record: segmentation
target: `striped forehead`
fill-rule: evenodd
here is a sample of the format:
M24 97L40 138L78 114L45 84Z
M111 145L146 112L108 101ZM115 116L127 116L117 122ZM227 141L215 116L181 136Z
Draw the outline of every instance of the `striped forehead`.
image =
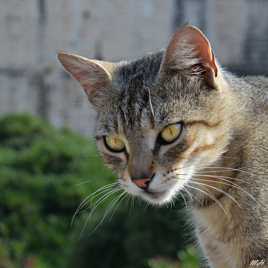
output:
M124 127L125 130L132 130L135 128L147 128L150 126L152 119L152 114L150 108L149 93L150 95L149 89L145 87L134 88L128 87L130 88L125 89L121 94L119 106L120 119L121 123Z
M151 121L150 92L156 80L162 58L163 52L160 52L155 54L151 54L132 62L122 64L115 75L115 86L120 93L119 104L118 102L119 111L122 121L126 128L132 129L136 127L148 127Z

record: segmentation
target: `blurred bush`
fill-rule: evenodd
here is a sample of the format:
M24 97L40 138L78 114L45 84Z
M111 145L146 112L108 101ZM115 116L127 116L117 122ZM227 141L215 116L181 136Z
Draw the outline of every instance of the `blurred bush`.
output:
M83 198L99 186L113 180L111 173L103 167L100 160L97 156L94 145L89 141L65 129L58 130L36 118L26 115L12 115L0 119L0 187L1 191L0 200L0 248L6 248L9 258L20 267L27 266L22 263L44 263L45 267L66 267L65 262L73 241L70 223L74 211ZM90 183L78 188L77 183L90 179ZM101 177L102 181L96 179Z
M88 209L78 216L79 220L74 227L70 227L71 219L78 205L86 196L102 186L114 181L114 176L103 165L97 154L94 143L66 129L58 130L37 118L26 115L11 115L0 119L0 186L1 190L0 199L0 267L7 268L25 267L30 268L93 267L104 268L142 268L149 267L148 260L158 256L176 259L177 251L183 249L190 240L179 227L185 226L184 215L178 212L180 201L174 209L144 209L144 203L135 202L135 207L131 210L127 203L121 206L111 219L92 232L103 216L105 207L100 207L89 221L86 230L81 233L89 212Z
M140 202L136 202L134 209L130 209L127 204L123 205L119 208L111 219L102 225L93 233L86 236L77 244L73 261L70 266L70 268L75 266L83 268L91 267L105 268L109 267L114 268L149 268L148 260L158 256L177 260L177 251L185 248L190 241L189 236L189 230L186 231L184 214L178 212L178 207L168 208L145 208L144 204ZM80 256L86 256L83 258Z
M198 268L199 266L199 262L197 250L191 246L184 250L180 251L178 255L179 260L175 262L176 261L172 261L161 258L159 259L156 258L149 261L149 264L150 268Z

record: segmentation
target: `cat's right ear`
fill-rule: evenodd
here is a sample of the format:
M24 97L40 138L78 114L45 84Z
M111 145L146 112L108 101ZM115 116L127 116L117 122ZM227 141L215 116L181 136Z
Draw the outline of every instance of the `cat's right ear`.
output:
M191 75L198 75L202 76L211 87L217 87L217 83L219 72L219 67L214 56L209 40L206 37L199 29L193 26L189 25L178 30L173 36L170 41L165 53L160 69L160 75L169 72L173 73L178 72L182 72L187 73Z
M108 62L101 61L95 60L91 60L74 54L70 54L63 52L58 53L58 58L61 63L66 71L74 78L78 81L84 90L87 95L90 102L95 106L100 106L100 102L106 91L111 87L112 73L115 68L115 64ZM106 104L102 102L104 106Z

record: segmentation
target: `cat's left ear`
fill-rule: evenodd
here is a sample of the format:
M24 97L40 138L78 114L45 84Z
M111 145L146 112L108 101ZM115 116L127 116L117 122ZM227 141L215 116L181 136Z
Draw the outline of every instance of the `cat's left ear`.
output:
M177 71L184 71L190 75L202 75L211 87L216 87L216 81L215 81L219 73L219 68L217 64L209 41L203 33L197 28L193 26L186 26L183 28L178 30L173 36L166 50L160 69L160 75L169 72L173 73Z
M88 59L74 54L69 54L61 51L58 55L59 60L67 72L71 74L80 84L84 90L87 95L89 100L96 108L100 108L106 104L104 98L107 94L110 88L111 88L112 74L115 68L115 64L108 62Z

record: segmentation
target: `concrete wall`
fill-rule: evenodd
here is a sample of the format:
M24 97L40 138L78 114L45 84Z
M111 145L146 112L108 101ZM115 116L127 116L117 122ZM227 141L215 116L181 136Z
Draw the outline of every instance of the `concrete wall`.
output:
M57 126L69 126L83 133L91 133L94 115L82 91L62 70L56 59L56 53L60 50L75 52L88 57L107 59L113 61L125 58L134 58L152 50L157 50L163 47L170 35L172 27L173 0L149 0L140 1L132 0L56 0L0 0L0 34L1 38L0 49L0 114L12 112L28 112L40 115L47 119Z
M206 33L212 44L215 54L222 64L240 73L264 74L268 74L268 11L268 0L176 0L176 8L181 10L175 16L174 25L175 27L183 23L187 22L198 26Z
M63 71L56 59L56 51L63 50L77 53L88 57L99 58L114 61L138 57L147 52L158 50L166 45L171 34L177 26L187 22L193 23L205 31L210 39L217 56L222 63L235 69L250 72L266 73L268 69L268 1L263 0L94 0L0 0L0 114L15 112L28 112L44 117L57 126L68 126L84 134L91 134L95 115L87 101L86 97L76 82L72 81Z

